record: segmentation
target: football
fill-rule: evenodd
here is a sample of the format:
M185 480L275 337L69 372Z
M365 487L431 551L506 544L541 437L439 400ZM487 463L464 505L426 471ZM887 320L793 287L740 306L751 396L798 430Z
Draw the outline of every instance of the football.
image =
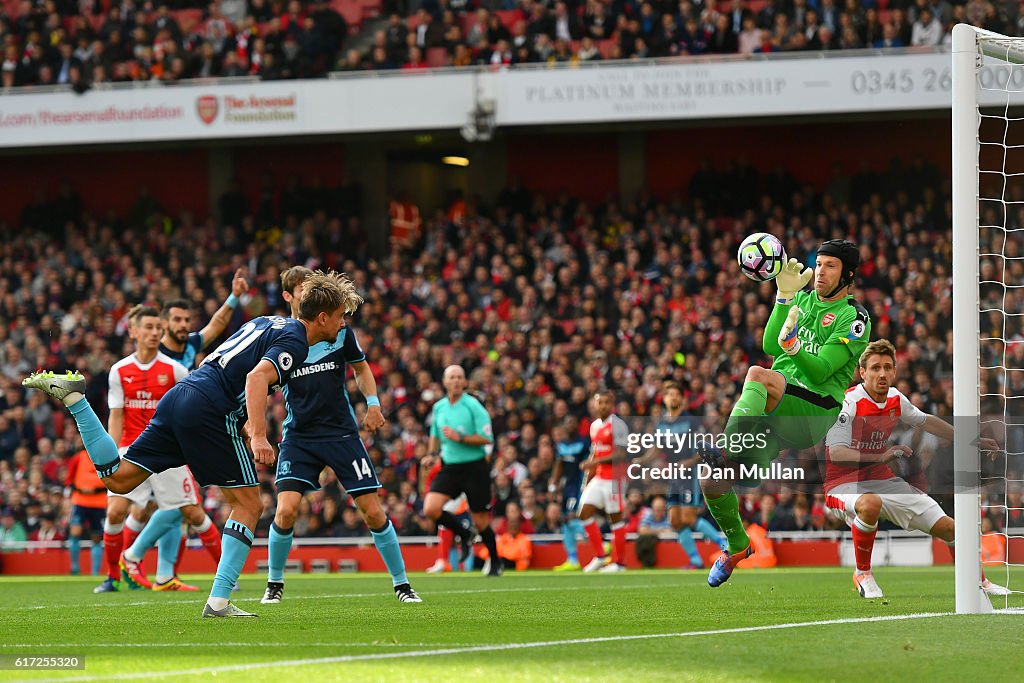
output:
M780 240L773 235L766 233L754 233L743 240L738 250L737 258L741 272L751 280L762 282L774 279L780 272L787 259L786 253Z

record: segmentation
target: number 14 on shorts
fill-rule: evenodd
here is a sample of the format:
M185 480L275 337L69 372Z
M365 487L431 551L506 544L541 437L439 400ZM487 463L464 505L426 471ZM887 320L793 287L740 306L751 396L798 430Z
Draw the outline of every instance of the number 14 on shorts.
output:
M375 475L370 463L366 458L352 461L352 466L355 472L357 479L362 480L365 478L374 479Z

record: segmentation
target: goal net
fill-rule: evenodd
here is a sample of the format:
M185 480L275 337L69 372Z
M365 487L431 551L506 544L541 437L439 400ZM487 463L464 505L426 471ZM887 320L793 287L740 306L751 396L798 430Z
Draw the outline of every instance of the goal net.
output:
M1007 37L960 24L953 30L953 266L954 488L956 531L956 612L973 613L1024 605L1024 469L1024 217L1024 39ZM987 596L981 588L984 577L1011 590L1006 596ZM981 438L994 438L1001 450L982 451Z

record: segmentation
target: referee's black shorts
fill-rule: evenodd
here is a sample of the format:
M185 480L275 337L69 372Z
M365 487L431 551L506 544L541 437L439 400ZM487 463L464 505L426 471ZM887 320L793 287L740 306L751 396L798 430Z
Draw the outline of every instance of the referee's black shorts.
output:
M429 491L439 493L455 499L464 492L467 498L469 509L473 512L485 512L490 510L492 497L491 492L490 468L486 457L471 462L452 464L444 463L433 480Z

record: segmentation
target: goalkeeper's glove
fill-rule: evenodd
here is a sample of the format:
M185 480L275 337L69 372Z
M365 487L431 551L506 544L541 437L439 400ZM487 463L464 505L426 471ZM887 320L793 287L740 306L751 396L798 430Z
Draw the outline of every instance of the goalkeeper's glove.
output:
M791 356L796 354L800 351L801 344L798 334L799 329L798 318L800 313L799 308L794 306L790 310L786 320L783 325L778 338L779 345L786 354Z
M775 279L778 290L776 304L791 304L797 292L803 289L813 276L813 269L806 267L796 258L791 258L783 267L780 273Z

